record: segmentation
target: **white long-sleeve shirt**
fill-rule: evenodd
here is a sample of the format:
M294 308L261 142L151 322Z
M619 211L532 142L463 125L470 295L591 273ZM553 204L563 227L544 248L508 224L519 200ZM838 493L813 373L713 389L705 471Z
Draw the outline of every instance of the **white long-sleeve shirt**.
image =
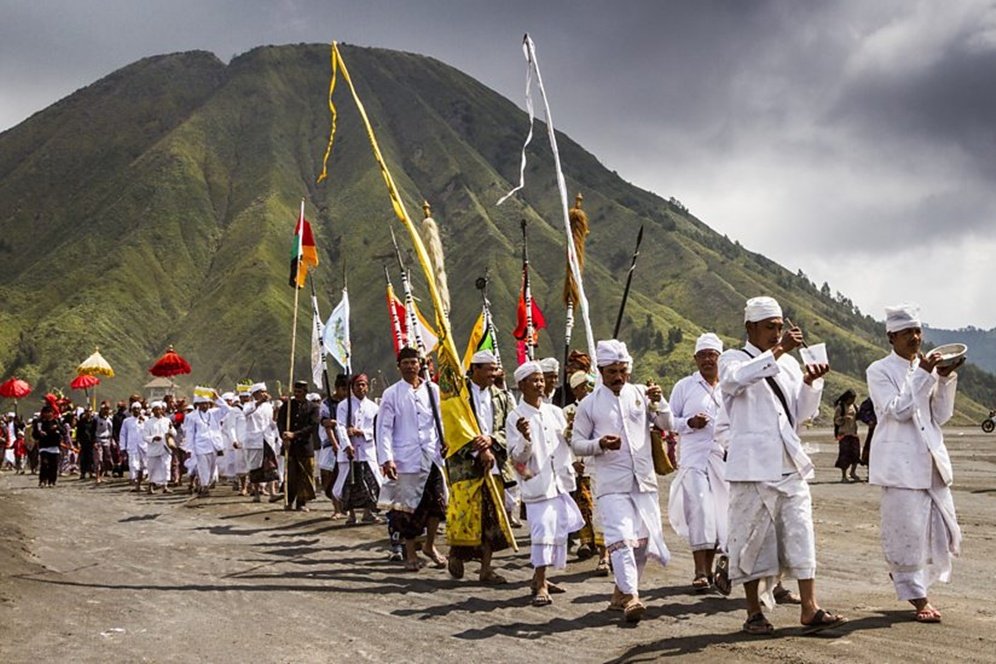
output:
M224 449L222 434L222 421L227 416L231 409L223 400L219 399L215 403L217 408L202 412L197 408L185 417L183 425L185 432L185 443L193 454L213 454Z
M722 450L715 440L715 426L721 407L721 393L718 385L712 387L698 371L681 379L673 387L668 403L673 417L675 430L679 435L680 466L704 470L708 465L710 455L714 453L722 454ZM692 428L687 421L700 413L705 413L708 418L706 425L699 429Z
M166 436L171 435L175 437L175 430L170 419L166 416L157 417L152 415L144 424L143 431L143 436L147 449L147 455L151 457L156 457L165 456L168 452L166 441Z
M400 380L386 389L381 400L376 429L377 458L381 464L393 461L399 473L415 473L428 470L432 464L442 467L441 446L430 404L428 391L432 389L438 413L439 396L438 385L422 382L416 390L404 380Z
M579 403L574 419L571 446L577 455L593 457L590 462L592 473L597 479L596 491L598 496L612 493L657 492L657 480L652 460L650 428L652 423L665 430L672 429L671 415L667 402L663 399L653 408L642 387L627 383L617 396L603 383ZM620 450L603 450L598 442L605 435L618 435L622 442Z
M524 465L525 473L519 473L522 499L526 504L549 499L575 490L576 483L571 450L565 438L567 423L561 409L543 401L538 409L522 400L508 416L505 426L509 455L518 468ZM526 439L518 430L517 423L522 417L529 421L530 439Z
M345 462L349 460L346 452L346 448L352 448L354 453L353 461L377 461L376 450L374 443L374 423L379 410L378 406L371 399L365 398L361 401L354 396L349 396L352 403L352 422L347 417L349 406L345 399L337 405L336 420L339 424L342 432L339 437L343 444L339 451L338 462ZM348 425L362 430L362 435L356 436L345 435Z
M874 437L874 450L870 461L869 482L876 485L912 489L931 489L932 466L936 465L939 474L946 484L950 484L953 476L951 462L940 427L953 416L958 375L953 373L946 377L919 368L918 361L911 362L894 353L871 364L866 371L870 396L875 407L877 422Z
M804 421L817 415L824 382L822 378L814 380L812 386L806 385L798 361L786 353L776 361L771 350L763 352L748 342L745 347L749 354L740 349L728 349L719 358L720 386L729 427L727 433L729 444L725 478L730 481L779 481L785 473L798 472L807 479L814 475L813 463L802 449L798 431ZM770 376L777 380L788 406L788 417L783 406L765 379Z
M142 428L144 425L144 419L130 415L122 421L121 429L119 435L119 445L121 450L130 453L148 449L142 433Z
M246 406L244 412L246 418L245 449L263 449L265 443L269 440L274 440L275 428L272 405L268 400L261 403L251 403Z

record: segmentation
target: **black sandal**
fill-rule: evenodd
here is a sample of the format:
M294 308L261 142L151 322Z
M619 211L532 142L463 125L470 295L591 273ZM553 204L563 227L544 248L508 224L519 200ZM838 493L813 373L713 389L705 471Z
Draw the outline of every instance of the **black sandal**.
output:
M729 596L732 589L732 585L729 578L729 558L725 555L721 555L716 564L716 568L713 580L713 584L718 592L725 596Z
M762 611L752 615L743 623L742 630L743 632L754 635L771 635L774 631L774 627L766 618Z

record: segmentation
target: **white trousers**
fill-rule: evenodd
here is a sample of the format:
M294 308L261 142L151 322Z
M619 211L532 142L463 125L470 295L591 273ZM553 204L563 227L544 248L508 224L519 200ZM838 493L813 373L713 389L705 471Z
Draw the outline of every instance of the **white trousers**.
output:
M562 569L566 568L567 552L567 540L569 533L579 530L584 524L583 516L573 499L567 494L560 494L556 497L536 502L526 503L526 513L530 528L531 548L531 563L534 568L546 566Z

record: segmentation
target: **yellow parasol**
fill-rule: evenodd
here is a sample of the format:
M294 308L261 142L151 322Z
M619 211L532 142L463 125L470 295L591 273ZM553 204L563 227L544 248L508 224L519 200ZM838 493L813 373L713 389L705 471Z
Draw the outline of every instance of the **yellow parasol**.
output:
M77 373L80 375L114 377L114 370L99 352L99 347L95 347L94 353L81 363L77 368ZM96 386L92 396L92 408L96 411Z

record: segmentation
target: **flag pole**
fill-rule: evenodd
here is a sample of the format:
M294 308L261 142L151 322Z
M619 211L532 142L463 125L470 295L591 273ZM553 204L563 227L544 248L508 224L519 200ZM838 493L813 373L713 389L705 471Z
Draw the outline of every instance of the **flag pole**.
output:
M288 384L291 391L288 397L286 404L285 433L290 431L291 421L291 409L293 396L294 374L294 362L296 351L296 337L300 288L295 281L294 288L294 299L292 319L292 327L290 357L289 380ZM284 487L283 496L283 502L285 509L289 506L289 486L288 482L289 476L289 445L282 441L284 458L283 483ZM302 197L298 224L302 226L301 231L303 236L304 207L305 203ZM300 256L297 267L298 273L302 268Z
M614 340L618 337L629 292L643 236L644 227L641 223L641 226L637 238L636 246L632 258L631 265L629 269L626 283L613 333Z
M528 361L532 361L535 355L534 344L535 338L534 325L532 313L532 298L529 277L529 264L527 244L527 235L526 231L527 221L524 217L521 221L522 239L523 277L523 285L526 319L526 356Z

